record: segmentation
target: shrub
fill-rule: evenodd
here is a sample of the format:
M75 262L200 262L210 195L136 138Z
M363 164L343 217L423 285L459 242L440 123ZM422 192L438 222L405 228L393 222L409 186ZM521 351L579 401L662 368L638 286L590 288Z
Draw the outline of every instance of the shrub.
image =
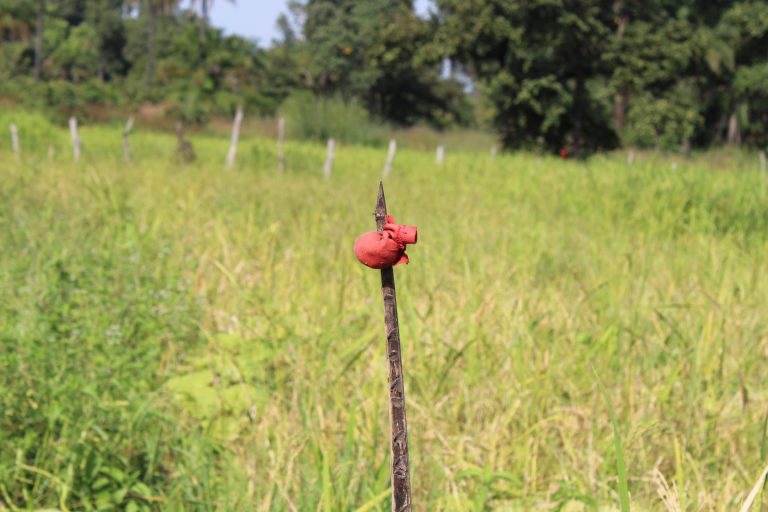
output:
M387 127L375 124L370 120L365 110L357 104L345 102L339 99L317 97L307 92L299 92L290 96L283 104L281 110L286 119L286 128L289 137L322 141L332 138L343 142L370 145L379 145L386 144L390 132Z

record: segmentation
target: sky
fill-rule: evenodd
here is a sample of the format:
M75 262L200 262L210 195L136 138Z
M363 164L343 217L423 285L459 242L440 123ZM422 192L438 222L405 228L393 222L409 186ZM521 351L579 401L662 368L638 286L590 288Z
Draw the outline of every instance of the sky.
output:
M215 0L210 14L213 25L223 28L227 34L236 34L251 39L255 39L260 47L270 46L273 39L277 39L279 35L276 25L276 20L280 14L287 11L287 0L237 0L233 2L229 0ZM418 13L422 14L427 12L431 0L416 0L416 8Z

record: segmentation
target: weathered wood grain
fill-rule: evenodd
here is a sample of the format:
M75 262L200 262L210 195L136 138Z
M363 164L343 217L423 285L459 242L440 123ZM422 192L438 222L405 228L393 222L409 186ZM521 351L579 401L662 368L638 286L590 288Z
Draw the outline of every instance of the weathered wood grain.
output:
M381 270L381 277L387 345L388 377L390 399L391 441L392 506L392 512L411 512L410 476L404 384L396 298L395 280L392 266ZM382 232L386 219L387 212L383 186L380 182L375 212L377 230Z

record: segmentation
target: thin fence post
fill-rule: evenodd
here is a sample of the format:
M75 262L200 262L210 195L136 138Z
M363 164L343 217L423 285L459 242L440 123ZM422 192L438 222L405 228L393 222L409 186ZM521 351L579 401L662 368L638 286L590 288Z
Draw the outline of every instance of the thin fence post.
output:
M490 152L491 160L495 160L497 155L497 148L494 144L491 148Z
M628 167L632 167L634 161L635 155L634 151L631 149L630 149L627 154L627 165Z
M69 126L70 132L73 148L73 157L75 161L79 161L81 154L81 140L78 131L78 126L77 121L75 117L69 117Z
M196 159L196 154L193 146L191 142L185 138L184 127L182 121L177 121L176 126L176 132L178 143L177 154L181 162L185 164L194 162Z
M759 152L759 167L761 172L765 173L767 172L766 165L766 151L762 148Z
M391 172L394 159L396 153L397 145L395 139L390 139L389 144L388 151L385 165L382 174L382 178L387 178Z
M436 154L436 161L437 165L442 165L444 161L445 155L445 149L443 145L441 145L437 147Z
M132 116L128 118L128 119L124 128L122 136L123 136L123 143L124 157L126 161L131 161L132 157L132 153L129 140L129 137L134 125L134 117Z
M327 154L325 162L323 168L323 174L326 179L330 177L333 165L334 159L335 144L335 140L331 138L332 139L328 139L327 148Z
M237 148L239 139L241 123L243 119L243 110L242 106L238 105L233 123L231 142L227 156L226 165L227 170L231 170L234 165L237 152Z
M278 138L277 142L278 164L279 169L280 173L284 173L286 169L285 154L284 150L285 128L285 120L283 116L278 119Z
M11 123L10 125L11 141L13 153L15 154L16 158L20 158L20 145L19 141L18 130L15 124Z
M384 303L384 315L387 343L388 379L390 395L389 407L391 427L391 458L392 512L408 512L412 510L406 412L403 369L397 310L395 280L392 266L381 269L382 292ZM377 231L383 231L387 216L387 211L383 187L380 183L375 212Z

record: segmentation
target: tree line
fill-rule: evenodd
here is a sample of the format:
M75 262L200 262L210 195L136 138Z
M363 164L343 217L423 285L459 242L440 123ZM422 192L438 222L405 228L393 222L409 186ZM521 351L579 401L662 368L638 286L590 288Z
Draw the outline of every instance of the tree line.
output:
M576 156L623 145L681 151L725 143L764 148L768 143L768 2L753 0L435 0L428 16L417 16L412 0L293 0L277 22L281 36L270 46L223 33L208 22L212 0L0 0L0 95L65 116L87 109L89 105L129 106L160 102L182 121L202 123L215 114L232 114L240 104L253 114L273 115L289 97L299 94L340 101L363 111L372 119L397 125L427 123L439 129L459 125L493 127L506 148L537 147Z

